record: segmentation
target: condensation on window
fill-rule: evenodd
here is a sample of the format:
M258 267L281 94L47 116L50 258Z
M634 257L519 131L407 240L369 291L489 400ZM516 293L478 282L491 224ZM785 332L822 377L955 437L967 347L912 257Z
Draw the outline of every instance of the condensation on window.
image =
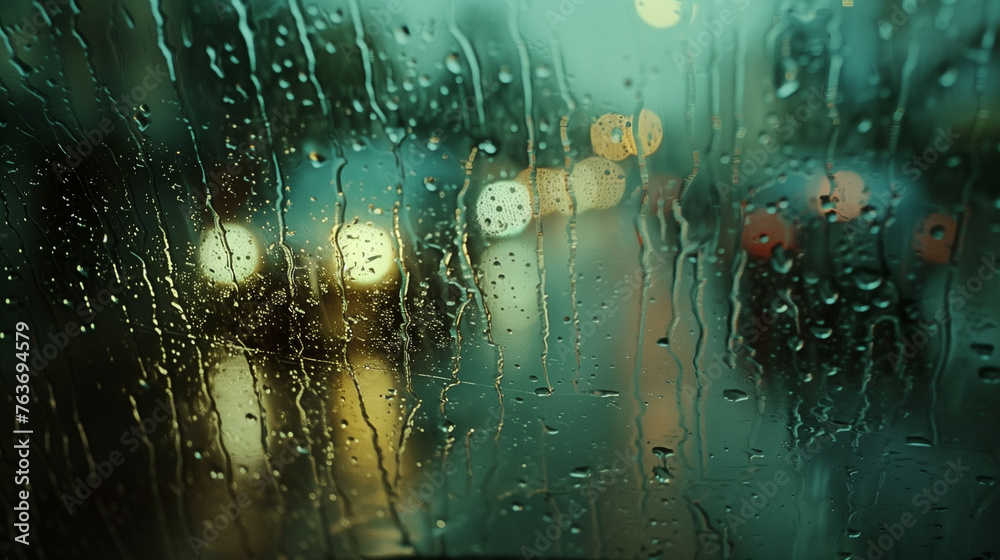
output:
M3 376L5 409L17 414L1 460L10 558L332 558L336 557L677 558L995 558L1000 517L1000 279L1000 67L996 0L515 0L484 2L453 0L20 0L0 5L0 128L4 305L2 369L31 374Z

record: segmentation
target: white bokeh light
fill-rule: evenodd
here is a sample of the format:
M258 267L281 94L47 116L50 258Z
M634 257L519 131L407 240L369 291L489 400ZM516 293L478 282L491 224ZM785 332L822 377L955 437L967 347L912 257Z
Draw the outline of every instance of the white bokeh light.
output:
M198 258L201 270L209 280L218 283L241 283L258 271L261 263L262 250L259 242L251 232L243 226L235 224L224 224L221 230L214 228L206 231L202 237Z

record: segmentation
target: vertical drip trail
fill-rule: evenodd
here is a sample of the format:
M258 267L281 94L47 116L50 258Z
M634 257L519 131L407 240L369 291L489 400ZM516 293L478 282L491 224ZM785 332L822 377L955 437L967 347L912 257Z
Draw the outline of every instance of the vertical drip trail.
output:
M465 181L456 198L455 209L455 245L462 248L462 255L461 264L464 273L467 277L473 274L471 262L467 262L469 257L466 247L466 224L465 215L467 211L465 203L465 197L468 193L471 182L469 172L479 150L474 145L469 153L469 159L465 162L466 170ZM452 358L451 382L441 389L441 415L448 414L445 409L448 403L448 391L453 387L457 387L463 383L457 376L462 364L462 317L465 313L465 309L473 299L472 290L466 285L461 287L465 290L465 299L459 306L455 314L455 321L452 325L451 330L452 337L455 341L455 354ZM452 252L444 258L450 259Z
M1000 6L993 2L985 18L987 31L983 33L979 52L976 57L977 66L973 86L977 96L977 117L973 124L970 145L980 139L990 113L987 95L988 73L990 58L996 39L996 28L1000 19ZM934 400L931 409L931 421L934 445L938 446L938 431L936 419L937 406L942 374L949 360L952 341L955 335L953 321L947 321L942 327L943 341L942 339L943 354L938 361L932 383L932 393ZM978 154L973 154L971 167L974 171L964 185L962 196L962 206L965 211L959 231L958 246L951 263L957 263L958 255L964 248L967 235L969 213L973 187L980 177L980 163ZM951 284L954 280L954 276L957 265L952 264L948 276L942 304L947 316L951 316L948 303ZM994 494L993 498L979 508L979 512L998 495Z
M576 258L578 242L577 233L577 211L578 205L573 186L569 179L572 165L570 146L567 130L569 117L565 114L560 120L560 133L565 156L565 188L570 198L572 211L568 225L570 241L569 269L571 296L572 317L574 328L574 339L575 371L573 381L574 389L579 393L579 383L581 372L581 340L582 336L579 316L576 267ZM568 110L572 111L573 107L571 105Z
M889 184L892 196L897 194L896 175L896 166L892 164L898 148L901 131L901 124L905 113L909 95L910 84L913 73L916 68L919 56L920 45L915 35L910 44L902 71L900 89L900 96L892 118L892 125L887 156L889 172ZM886 221L892 215L892 204L887 206Z
M468 246L467 220L466 216L468 212L465 199L471 184L472 168L479 148L472 147L464 167L466 178L457 198L456 215L456 244L461 248L462 254L460 261L463 272L463 276L471 281L471 285L466 284L465 289L469 298L474 297L479 308L485 316L487 327L486 332L487 344L497 350L497 375L495 379L494 386L497 393L500 410L500 417L498 421L498 429L494 441L498 441L504 424L505 408L502 389L502 382L504 375L505 358L503 347L497 344L493 336L492 315L487 305L473 268L471 256Z
M546 286L547 276L543 251L544 241L540 211L540 200L536 182L536 159L532 88L529 54L525 42L521 36L517 20L517 7L512 0L508 0L508 29L518 51L525 107L525 124L528 136L526 152L529 160L529 172L533 201L533 215L536 226L536 252L538 257L540 278L539 293L539 307L543 324L542 335L543 349L541 357L541 365L549 395L554 391L548 372L547 361L549 350L550 320L548 316Z
M328 461L326 466L327 478L339 505L339 512L344 520L354 519L354 511L348 494L340 489L332 472L335 458L332 441L330 437L330 428L327 423L328 409L321 398L320 407L321 428L331 443L326 454ZM338 364L334 361L315 358L299 357L300 366L305 371L305 361L314 362L324 367L335 368ZM357 556L359 548L357 536L353 531L354 525L350 524L346 536L353 555ZM253 373L254 367L250 361L250 371L254 381L254 391L260 404L262 398L257 387L258 377ZM260 405L263 438L266 437L266 410ZM264 439L264 452L267 465L272 465L272 460L266 441ZM279 497L283 500L278 506L277 513L282 514L287 510L284 503L284 495L279 492ZM301 414L305 414L300 402L300 398L305 391L300 391L296 399L296 405ZM314 476L318 477L315 460L311 459L313 466ZM280 470L275 483L280 491ZM249 363L251 350L247 349L245 353ZM322 522L329 523L324 513ZM333 543L327 545L333 550ZM328 524L327 528L333 527L333 524ZM275 355L279 360L281 355Z
M732 267L732 287L729 294L730 306L730 320L729 353L735 360L737 351L737 342L740 338L739 331L739 319L743 306L739 296L739 290L745 270L748 259L746 253L738 247L733 247L734 259ZM740 225L737 229L737 235L736 239L739 240L742 234L743 212L741 211Z
M863 372L862 383L858 396L861 402L861 406L854 424L854 432L855 436L852 443L852 446L856 453L860 451L860 439L863 434L871 431L864 425L871 403L867 393L868 386L871 381L874 374L874 351L875 329L881 318L875 317L867 327L867 346L866 351L867 355L863 362Z
M932 443L936 448L939 444L939 434L937 418L938 404L942 373L947 363L952 334L951 321L946 321L941 329L944 336L941 342L942 354L938 358L930 385L931 395L931 404L929 414L929 419L932 437ZM945 282L945 288L941 300L941 304L947 317L951 317L948 295L954 282L954 270L949 270Z
M303 382L299 383L299 389L295 399L296 409L301 420L302 432L305 439L305 449L309 450L308 457L309 465L318 494L323 485L323 481L320 476L319 469L313 449L313 441L311 437L314 423L310 421L308 411L302 404L302 397L306 395L308 385L307 380L311 377L307 372L307 368L304 357L299 353L298 362ZM322 500L317 508L324 530L322 531L324 554L331 554L335 547L331 539L331 533L328 529L331 525L327 513L327 508L322 506Z
M351 379L358 397L361 414L371 434L371 439L376 455L380 479L387 497L390 514L400 533L403 545L408 547L412 546L412 541L406 528L403 523L398 510L398 504L399 496L389 479L389 473L385 466L386 460L385 455L380 445L378 431L370 418L365 404L362 390L353 367L348 364L351 374Z
M264 403L264 398L260 388L264 385L262 376L255 371L254 353L252 349L246 348L242 348L242 355L247 362L250 375L252 380L254 396L257 404L258 418L260 419L261 431L261 444L266 465L272 465L272 457L268 440L269 431L268 428L268 413ZM277 505L277 511L283 514L287 509L284 494L278 492L279 502ZM349 509L350 505L345 496L344 507Z
M410 329L412 322L407 306L407 296L411 279L407 271L407 265L406 246L400 226L400 209L405 208L404 183L406 175L401 152L405 136L394 148L393 152L395 159L400 182L397 187L398 193L398 198L393 208L393 232L398 248L399 259L398 264L401 281L399 291L399 303L402 320L400 327L400 333L403 343L402 362L406 391L414 399L415 403L407 418L397 446L396 462L397 470L394 484L398 489L402 468L402 459L406 446L407 441L414 429L414 419L423 402L413 389L410 359L410 352L412 340Z
M680 226L679 242L680 246L676 257L673 295L671 299L671 308L672 314L670 327L668 333L668 341L673 339L673 332L680 320L676 312L679 308L680 286L683 278L682 271L682 263L687 252L688 236L690 225L684 216L682 206L684 197L696 178L700 170L700 153L695 139L694 120L696 112L696 96L697 90L694 75L694 60L689 58L687 78L687 108L685 116L685 126L692 153L692 169L682 184L673 207L674 218ZM682 407L679 412L683 431L683 435L678 445L686 466L690 467L687 449L688 430L686 426L686 411ZM695 481L691 481L683 493L688 509L696 520L701 512L696 500L689 493L694 487ZM696 399L701 397L702 383L699 370L695 368L694 373L697 390ZM700 424L701 420L698 416L700 408L696 402L694 407L695 415L694 421ZM678 376L678 394L680 394L683 371L681 367ZM704 462L699 453L700 472L704 467Z
M646 409L644 403L642 387L642 369L649 296L652 284L652 266L649 261L652 249L652 239L649 233L648 223L649 205L649 176L646 164L645 145L641 138L636 138L634 126L629 132L633 137L639 153L637 155L640 175L642 183L642 192L639 212L634 221L634 226L640 245L640 259L642 274L642 282L635 363L633 370L634 428L634 438L636 459L637 483L642 497L642 511L646 512L646 502L648 498L648 478L645 473L644 460L645 456L644 447L643 420ZM642 103L635 108L634 114L641 114Z
M702 369L699 365L701 358L705 353L707 345L706 326L704 307L704 296L707 280L701 273L702 266L700 262L696 262L693 267L693 281L690 294L692 308L697 325L698 333L692 362L698 383L694 406L695 415L698 420L695 436L700 448L700 465L703 475L707 475L708 455L705 424L707 419L702 407L705 396L705 388L700 379L700 373Z
M676 397L678 404L679 423L683 435L678 444L678 454L683 460L687 468L691 468L686 448L686 443L688 438L687 419L687 413L682 397L682 393L684 378L684 370L683 363L668 341L674 340L674 332L680 321L678 311L680 307L681 291L684 275L684 260L685 256L684 241L687 237L689 223L681 217L680 202L680 194L674 205L674 216L680 227L680 232L678 236L680 246L675 257L674 263L670 302L671 319L667 330L668 350L678 369L676 384ZM695 375L696 382L701 384L696 370Z
M319 83L316 74L316 58L315 53L309 40L307 28L299 6L299 0L289 0L288 4L290 13L295 23L300 40L307 63L308 74L310 82L314 87L323 112L323 116L330 118L330 104Z
M201 157L201 150L196 135L184 108L189 106L189 103L183 103L186 97L180 87L175 87L178 97L182 102L180 106L183 119L187 126L195 156L201 176L202 183L206 188L205 203L212 215L215 228L222 230L221 218L215 209L213 203L213 194L208 175ZM165 22L159 0L150 0L152 15L156 24L157 32L157 44L164 57L172 83L180 85L174 68L173 59L175 55L166 44L164 32ZM178 480L180 480L180 470L178 470ZM128 121L126 115L120 115ZM228 243L225 247L228 251Z
M289 287L290 295L294 298L297 292L296 283L294 279L294 261L292 252L286 241L286 229L284 215L285 198L283 186L284 180L280 165L277 158L276 148L271 128L271 122L267 115L267 110L263 95L263 87L257 75L256 49L253 40L253 33L249 26L247 10L240 0L230 0L239 17L238 27L246 45L249 68L249 75L254 87L262 118L264 122L263 127L267 137L271 160L275 170L275 192L276 198L274 207L277 219L278 243L282 250L286 265L286 275Z
M461 322L465 309L471 300L471 296L467 294L465 300L459 305L454 323L452 327L452 333L456 343L455 354L452 359L451 382L443 388L440 396L441 404L440 408L442 415L446 414L446 404L449 402L447 394L450 389L459 385L462 383L458 375L461 363L462 339L461 326Z
M840 73L843 66L843 56L840 52L843 42L842 24L843 20L843 10L833 9L834 15L831 19L828 27L830 39L829 49L831 53L826 96L826 101L828 108L828 112L833 128L828 145L826 157L826 168L828 173L832 173L836 146L839 135L841 122L838 110L836 106L836 99L839 83Z
M334 223L331 233L331 241L337 262L343 263L343 255L337 240L337 233L345 221L347 203L342 174L348 162L342 148L342 143L336 130L331 123L331 135L333 139L334 152L338 159L338 163L332 172L332 182L335 186L336 192ZM332 467L335 463L336 450L331 440L329 453L331 464L329 477L341 504L342 519L351 520L354 516L353 507L349 497L350 493L346 490L339 490ZM343 281L342 270L338 270L336 274L338 291L342 301L341 308L341 318L344 322L345 332L345 341L342 348L343 365L349 367L346 348L346 340L351 333L351 326L346 320L346 287ZM348 524L346 532L352 555L357 556L360 550L360 544L353 524ZM336 370L337 363L332 361L329 365L334 369L334 373L343 373Z
M457 0L451 0L451 9L449 12L449 31L459 44L468 60L477 108L477 114L480 126L485 128L486 120L480 70L477 58L474 50L468 38L462 33L457 24L456 15Z
M729 296L730 304L730 328L728 347L734 367L738 367L737 361L737 341L739 337L739 318L742 308L739 290L747 262L746 253L741 248L742 229L744 224L744 217L742 204L735 203L737 198L742 198L736 187L740 184L739 175L739 159L743 139L746 133L746 127L743 113L746 73L746 43L745 26L737 26L736 31L737 37L736 41L737 45L734 86L733 111L735 124L733 168L729 184L735 187L728 189L729 197L720 197L731 206L738 210L738 219L734 241L730 249L735 258L730 271L732 285Z
M122 298L120 303L126 323L130 325L130 331L133 345L137 348L134 332L131 327L133 324L125 298ZM183 493L178 491L177 496L178 513L183 527L188 526L186 511L183 505ZM130 394L128 398L131 405L131 411L136 423L140 424L142 419L134 396ZM147 435L143 431L141 438L151 450L150 473L151 480L155 480L155 466L152 461L152 444ZM136 360L142 380L150 380L152 377L142 360ZM119 284L124 284L120 267L111 260L112 269ZM115 531L116 539L115 545L124 556L130 558L124 548L124 544ZM62 438L65 452L69 463L68 438ZM165 519L162 511L158 510L160 525L165 528ZM56 404L54 398L50 402L54 415L56 410ZM180 480L180 470L182 461L178 460L178 483ZM85 301L89 310L93 311L88 297ZM171 401L171 408L176 419L176 408ZM180 446L180 430L178 429L177 445ZM168 381L168 397L173 394ZM49 394L53 395L52 387L48 386Z
M142 274L148 288L150 298L152 327L159 341L160 359L158 366L159 374L165 382L168 403L175 422L171 426L171 434L176 429L175 443L179 446L182 438L180 431L180 420L174 394L172 379L163 364L168 363L166 352L163 345L164 331L160 326L157 316L157 308L155 292L153 288L146 262L138 255L133 252L131 254L139 260L142 268ZM150 464L153 471L152 481L154 502L162 528L167 526L162 504L159 494L157 479L155 475L155 450L151 443L150 448ZM170 542L165 528L164 539ZM168 544L167 549L172 551L172 547Z
M561 43L557 40L553 40L552 45L553 61L554 71L558 81L561 95L566 106L568 113L572 114L575 110L577 105L570 91L563 60ZM565 139L563 144L568 144Z
M201 381L206 390L206 396L209 402L211 413L215 418L215 426L218 431L217 438L219 449L222 454L225 473L225 486L227 497L237 504L236 485L234 479L232 458L225 444L223 436L224 431L223 422L215 397L211 389L211 383L208 377L209 369L201 367L202 377ZM243 523L243 519L233 520L239 532L241 546L245 553L252 555L249 543L249 535ZM202 357L200 351L198 356L200 364Z
M688 437L687 415L686 406L683 399L684 367L682 361L669 342L673 337L674 330L679 321L677 311L679 307L680 293L683 277L684 254L682 246L675 256L672 278L670 302L670 323L667 329L667 336L668 344L667 349L677 368L677 377L675 383L676 402L678 413L678 422L682 435L677 445L678 456L684 463L687 469L692 469L685 445ZM682 222L679 238L682 242L686 228L686 224Z
M162 275L170 294L170 304L178 313L182 324L186 326L190 334L190 322L184 309L180 303L181 297L174 282L173 276L175 268L171 255L171 247L168 234L163 221L164 212L162 204L155 190L150 194L156 210L155 215L162 242L167 272ZM182 435L178 421L178 426L174 440L174 450L177 455L177 462L174 475L178 483L178 487L183 488L182 481L184 467L182 447ZM233 254L229 248L224 229L220 223L216 223L223 233L222 237L224 245L227 251L230 270L235 280L235 273L232 263ZM150 172L150 184L155 185L155 171L151 162L143 154L142 159L146 164L143 168ZM182 492L177 492L177 501L178 513L186 523L186 517ZM136 134L129 127L128 132L142 155L141 143ZM245 530L240 523L241 540L248 546L248 541ZM166 353L161 340L160 346L162 358L166 364ZM166 377L168 390L172 391L172 382L168 373ZM178 96L182 95L178 87ZM193 130L189 129L194 139ZM153 319L156 320L154 310ZM166 50L165 55L170 53ZM126 191L131 193L132 189ZM164 43L163 48L167 49Z
M399 212L402 201L402 189L400 189L400 199L393 208L393 230L399 249L399 266L401 277L401 283L399 291L399 303L402 316L402 322L400 326L400 335L403 341L403 354L402 358L404 378L406 391L415 401L413 408L408 415L397 446L397 470L395 484L398 488L401 473L402 457L405 450L407 441L414 428L414 419L423 402L413 389L412 374L410 362L410 354L412 338L410 332L412 320L407 309L406 300L410 280L404 261L405 247L399 225Z
M360 384L355 370L347 352L348 345L353 338L353 331L349 320L348 305L348 295L343 271L339 270L337 274L337 283L341 296L341 319L344 323L345 329L345 337L341 352L344 366L347 370L358 397L359 401L360 412L372 435L372 444L375 450L381 481L388 500L388 506L393 520L397 526L402 537L404 546L411 546L412 541L400 517L397 505L398 495L389 480L388 472L385 467L385 456L379 444L378 433L368 414ZM338 236L340 224L333 229L332 240L338 264L344 262L343 252L340 246Z
M356 45L358 46L361 56L365 74L365 88L368 95L371 108L377 115L379 119L383 124L387 122L386 116L379 106L373 86L371 58L371 52L365 40L365 33L361 18L359 5L357 0L350 0L350 9L356 35Z
M89 441L79 417L79 411L76 384L70 382L70 407L83 449L84 456L92 472L96 472L96 467ZM84 39L79 32L78 23L80 11L75 8L73 18L74 22L71 27L71 33L80 46L84 54L84 60L93 83L97 83L96 71L90 51ZM165 514L157 491L154 497L155 502L158 506L157 513L160 521L167 550L172 551L173 547L169 541L169 531L166 524ZM57 123L56 119L51 118L51 114L47 100L31 86L30 82L25 78L22 82L27 92L39 98L42 103L46 118L53 123ZM118 549L119 553L128 556L125 546L117 530L109 523L104 523L114 537L114 546ZM48 237L33 218L28 218L27 208L25 208L25 215L39 230L47 245L52 246L48 241ZM154 489L158 489L155 480L155 466L153 462L153 452L151 446L151 454L150 471ZM178 430L178 436L176 440L176 449L178 453L178 484L180 481L179 475L180 469L180 435ZM178 492L178 514L183 520L184 514L181 497ZM109 517L102 503L97 502L105 520ZM60 50L59 62L65 69L65 54ZM67 454L67 463L69 463L68 438L64 438ZM110 260L117 276L120 283L120 275L112 260ZM139 416L133 400L133 415ZM141 360L137 360L143 370L143 375L147 376ZM168 394L172 394L170 390L170 381L168 377L167 382ZM123 300L122 305L127 317L127 309ZM74 109L73 114L79 125L79 120ZM87 302L88 309L92 309L88 297ZM71 374L75 368L71 362L70 367ZM48 386L49 394L52 395L52 387ZM11 55L15 56L13 48L10 49ZM145 243L146 237L144 232L143 240ZM73 380L79 377L73 374ZM58 273L62 276L61 267ZM95 212L98 212L95 205Z

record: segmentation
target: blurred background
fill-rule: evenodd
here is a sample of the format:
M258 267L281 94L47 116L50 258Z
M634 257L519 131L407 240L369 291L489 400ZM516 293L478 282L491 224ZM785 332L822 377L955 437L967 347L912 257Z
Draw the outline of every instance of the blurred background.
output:
M30 416L31 442L30 483L16 482L15 434L0 433L6 539L0 552L11 558L302 558L429 556L535 558L995 558L1000 552L1000 352L1000 45L1000 4L993 0L507 0L261 0L16 0L0 5L0 120L3 395L15 410L15 324L30 330ZM19 491L30 490L30 546L15 542Z

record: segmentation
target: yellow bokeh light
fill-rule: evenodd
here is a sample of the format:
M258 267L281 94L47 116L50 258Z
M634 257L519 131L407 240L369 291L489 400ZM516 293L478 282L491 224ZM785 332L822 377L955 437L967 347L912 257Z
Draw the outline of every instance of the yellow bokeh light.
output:
M340 228L337 234L337 244L340 250L340 255L334 254L334 264L342 274L346 285L350 287L369 287L395 278L399 272L393 240L390 232L371 223L351 223Z
M682 3L677 0L635 0L635 7L638 14L645 23L656 28L667 28L672 27L681 21Z
M636 155L637 151L632 131L632 119L624 115L615 113L607 113L598 118L591 126L591 137L592 147L595 154L614 161L621 161L632 155Z

